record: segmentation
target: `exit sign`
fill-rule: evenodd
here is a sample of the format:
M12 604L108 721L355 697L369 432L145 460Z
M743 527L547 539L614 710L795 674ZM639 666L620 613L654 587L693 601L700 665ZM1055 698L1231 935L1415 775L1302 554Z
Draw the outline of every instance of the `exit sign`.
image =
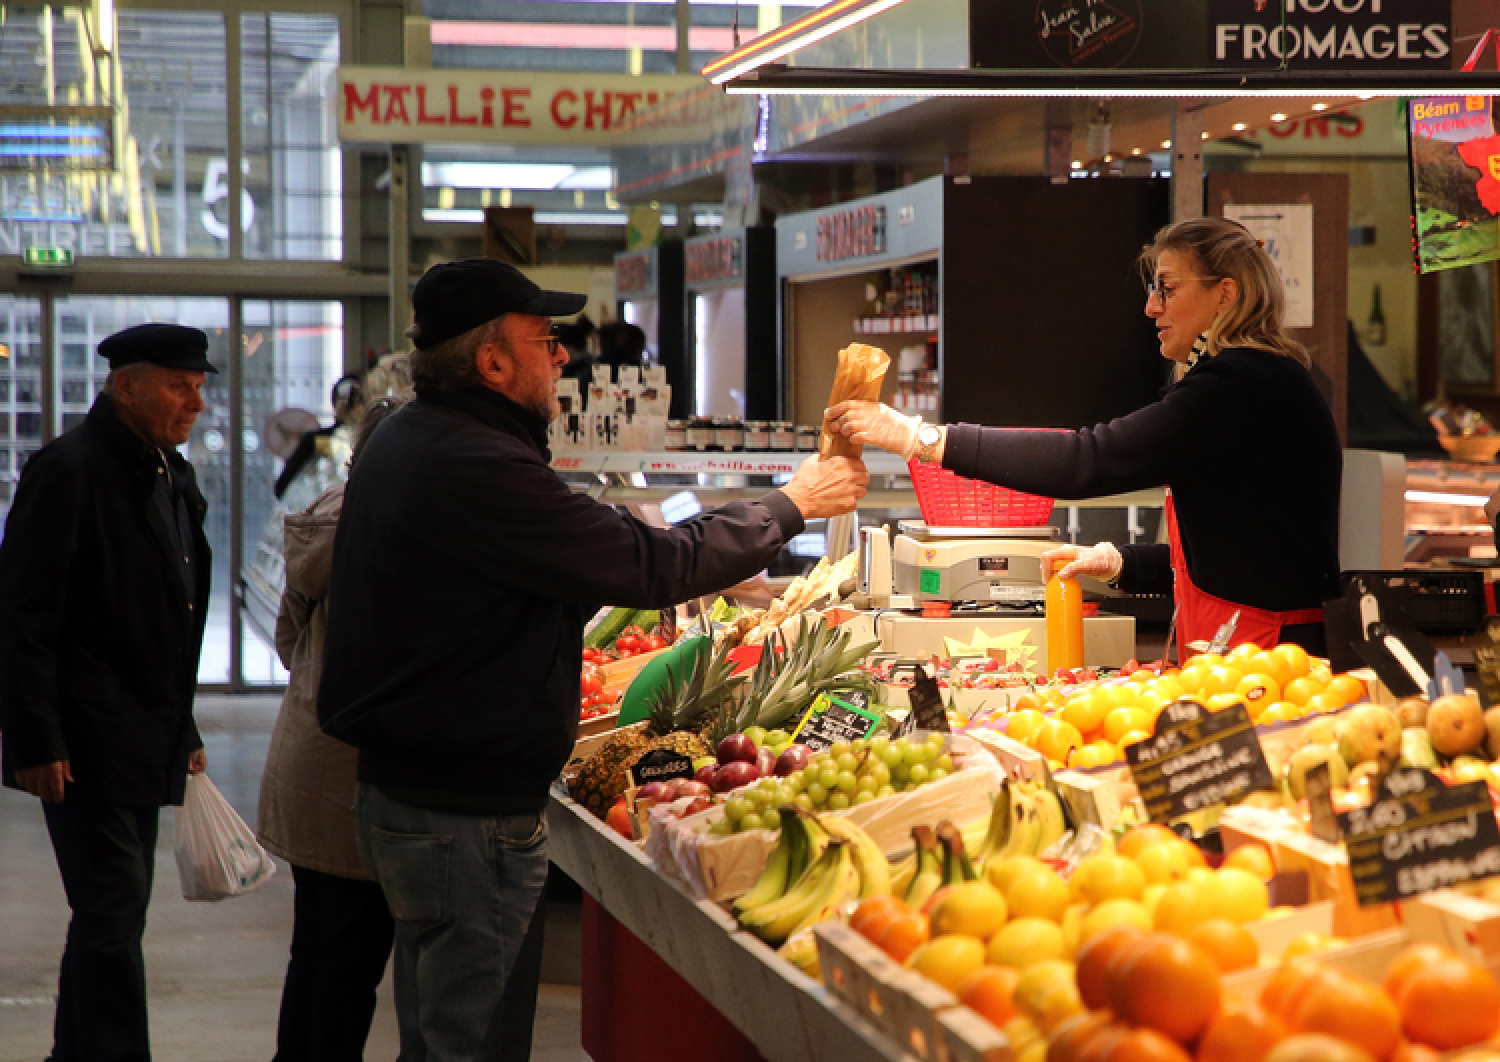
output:
M24 264L29 267L71 267L74 263L74 253L71 248L55 247L25 247L23 258Z

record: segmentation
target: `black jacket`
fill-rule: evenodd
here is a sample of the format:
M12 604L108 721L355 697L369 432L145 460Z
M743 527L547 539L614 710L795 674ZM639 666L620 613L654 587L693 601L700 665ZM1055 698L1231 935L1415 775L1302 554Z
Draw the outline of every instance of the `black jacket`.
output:
M1162 486L1171 487L1189 573L1199 589L1232 602L1270 610L1314 609L1339 593L1338 527L1342 453L1331 412L1305 368L1292 358L1248 349L1228 349L1200 362L1159 401L1123 417L1074 432L1046 433L956 425L949 432L943 464L962 475L1056 498L1084 498ZM1166 545L1122 546L1125 565L1119 584L1128 592L1170 592L1171 574Z
M550 469L542 420L493 391L477 390L437 398L425 395L393 415L373 434L351 474L335 542L327 634L318 710L325 731L360 749L360 778L415 803L488 812L540 810L577 737L582 626L599 604L657 608L722 588L761 571L804 523L795 506L778 490L755 502L731 503L664 531L571 489Z
M210 550L201 528L206 507L189 464L174 450L165 453L174 477L184 477L196 553L196 596L190 603L163 517L151 502L161 458L118 419L112 400L101 394L83 422L39 451L25 466L0 545L0 743L4 785L15 788L15 770L70 759L73 778L67 796L124 805L155 806L182 801L190 753L202 746L191 711L209 593Z

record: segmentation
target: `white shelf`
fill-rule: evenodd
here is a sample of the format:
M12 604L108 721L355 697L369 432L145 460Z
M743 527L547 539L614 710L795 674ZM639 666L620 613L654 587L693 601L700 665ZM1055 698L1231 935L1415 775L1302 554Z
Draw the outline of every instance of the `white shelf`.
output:
M766 476L792 474L803 461L813 455L809 452L714 452L668 451L659 452L570 450L553 452L552 467L561 472L604 473L639 473L647 475L709 475ZM897 456L874 450L867 450L863 459L871 475L907 475L907 464Z
M863 317L853 319L854 333L862 335L907 334L929 334L939 330L940 314L918 314L889 317Z

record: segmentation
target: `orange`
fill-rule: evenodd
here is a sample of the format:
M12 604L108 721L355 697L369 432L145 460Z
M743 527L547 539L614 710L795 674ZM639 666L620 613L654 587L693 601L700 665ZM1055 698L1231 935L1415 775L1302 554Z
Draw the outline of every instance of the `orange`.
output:
M1066 1018L1058 1024L1048 1037L1046 1059L1050 1062L1078 1062L1088 1044L1112 1025L1112 1017L1109 1013L1084 1011Z
M1169 1038L1149 1028L1131 1030L1114 1048L1108 1056L1108 1062L1192 1062L1191 1056L1178 1044Z
M1319 964L1307 959L1297 959L1284 963L1274 971L1263 987L1259 997L1259 1004L1263 1009L1285 1021L1292 1004L1299 999L1306 985L1321 974L1323 969Z
M1162 842L1177 842L1181 840L1175 832L1163 825L1152 823L1134 827L1126 832L1115 846L1119 855L1134 859L1147 848Z
M1398 1000L1402 1027L1412 1040L1443 1050L1450 1050L1487 1040L1500 1030L1500 987L1486 969L1469 960L1455 956L1438 959L1413 972L1407 979Z
M958 994L961 1001L998 1027L1002 1027L1019 1013L1015 1006L1013 995L1019 972L1012 967L985 966L973 974L960 986Z
M1061 709L1060 718L1075 727L1081 735L1100 728L1108 714L1115 706L1103 690L1092 693L1082 693L1068 700Z
M1307 676L1325 687L1329 684L1333 676L1331 669L1326 663L1318 662L1310 658L1310 668Z
M1103 737L1111 743L1118 743L1123 735L1134 730L1147 730L1150 725L1149 715L1142 707L1117 707L1105 717L1103 724Z
M1305 710L1308 715L1336 712L1346 706L1337 696L1324 692L1309 697L1305 704Z
M934 937L914 951L906 961L905 965L955 993L959 987L985 965L985 946L983 940L958 933Z
M1013 714L1020 711L1040 711L1046 703L1044 698L1036 692L1028 690L1017 697L1012 701L1009 710Z
M1244 676L1234 690L1239 699L1243 701L1251 718L1256 719L1263 710L1281 699L1281 686L1272 676L1262 673L1250 672Z
M1206 697L1211 697L1217 694L1226 693L1233 693L1244 676L1243 672L1235 668L1226 666L1221 666L1210 669L1205 676L1199 692Z
M1259 1062L1287 1033L1284 1023L1274 1015L1251 1003L1227 1003L1209 1026L1198 1045L1196 1062Z
M1122 761L1125 758L1124 749L1130 745L1146 740L1153 736L1150 732L1143 730L1134 730L1122 735L1117 744Z
M1377 1062L1367 1052L1360 1048L1334 1037L1321 1034L1296 1034L1280 1042L1264 1057L1263 1062Z
M1310 678L1303 676L1292 680L1283 687L1282 695L1285 700L1300 706L1305 706L1310 698L1323 692L1323 687Z
M1433 1048L1403 1040L1387 1062L1441 1062L1441 1054Z
M1275 874L1274 862L1268 850L1260 844L1251 843L1242 845L1232 850L1226 858L1223 865L1237 867L1248 871L1256 876L1258 880L1269 881Z
M1165 934L1151 934L1134 944L1110 970L1106 991L1111 1007L1123 1020L1156 1030L1181 1042L1188 1042L1202 1033L1219 1009L1222 992L1220 972L1208 956L1187 942Z
M908 910L903 900L893 895L873 896L862 901L850 917L849 922L850 927L872 941L876 940L895 916Z
M1364 682L1350 674L1338 674L1333 676L1328 685L1326 693L1331 696L1336 695L1346 705L1358 702L1367 696L1367 690Z
M1036 733L1049 718L1041 712L1034 709L1022 709L1010 713L1006 718L1005 735L1028 745L1033 741Z
M1076 979L1080 995L1085 1005L1094 1011L1107 1005L1107 978L1112 967L1130 947L1147 936L1146 932L1133 925L1122 924L1111 927L1083 942L1076 956Z
M1246 661L1247 674L1264 674L1274 679L1279 686L1284 686L1293 676L1287 664L1280 658L1268 651L1261 651Z
M1256 966L1259 961L1259 946L1254 936L1242 926L1226 919L1216 918L1201 923L1191 929L1186 938L1189 942L1204 951L1214 962L1221 972L1225 973Z
M1275 703L1264 709L1259 717L1254 721L1259 725L1269 725L1301 718L1304 713L1304 707L1284 700Z
M898 962L903 963L922 945L927 942L929 935L929 925L926 916L918 912L899 915L890 921L877 943L885 952Z
M1177 676L1175 681L1181 691L1179 696L1198 693L1204 682L1207 672L1202 669L1189 667L1185 669Z
M1185 691L1178 676L1174 676L1159 678L1150 689L1160 700L1163 704L1168 703L1178 698Z
M1043 723L1036 733L1033 742L1033 748L1049 759L1066 764L1072 750L1082 746L1083 740L1080 731L1070 723L1057 718L1052 718Z
M1309 671L1312 664L1306 651L1300 646L1293 643L1284 643L1276 647L1271 651L1271 655L1279 659L1287 669L1290 678L1306 675Z
M1395 1005L1381 989L1351 974L1329 967L1308 985L1289 1010L1287 1024L1294 1032L1321 1033L1344 1040L1361 1048L1377 1059L1385 1059L1396 1047L1401 1031L1401 1016ZM1408 998L1415 983L1410 982L1407 991Z
M1261 648L1251 640L1237 644L1225 657L1226 662L1242 671L1246 671L1246 664L1249 660L1262 652Z
M1206 698L1205 707L1211 712L1217 712L1228 708L1235 704L1242 703L1242 699L1234 692L1225 692L1212 695Z
M1185 667L1207 670L1215 667L1224 665L1225 660L1222 655L1214 653L1202 653L1190 658Z
M1391 963L1386 972L1382 987L1393 1000L1399 1003L1406 984L1412 975L1429 965L1445 958L1455 957L1456 953L1440 945L1432 943L1417 943L1403 950Z

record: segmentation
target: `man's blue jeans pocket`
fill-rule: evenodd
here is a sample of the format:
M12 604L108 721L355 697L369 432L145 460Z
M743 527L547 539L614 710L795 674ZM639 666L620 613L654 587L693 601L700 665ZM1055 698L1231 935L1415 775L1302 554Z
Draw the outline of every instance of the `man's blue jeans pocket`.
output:
M452 836L436 834L404 834L372 826L369 835L376 875L382 886L393 917L402 922L435 925L449 920L449 876Z

